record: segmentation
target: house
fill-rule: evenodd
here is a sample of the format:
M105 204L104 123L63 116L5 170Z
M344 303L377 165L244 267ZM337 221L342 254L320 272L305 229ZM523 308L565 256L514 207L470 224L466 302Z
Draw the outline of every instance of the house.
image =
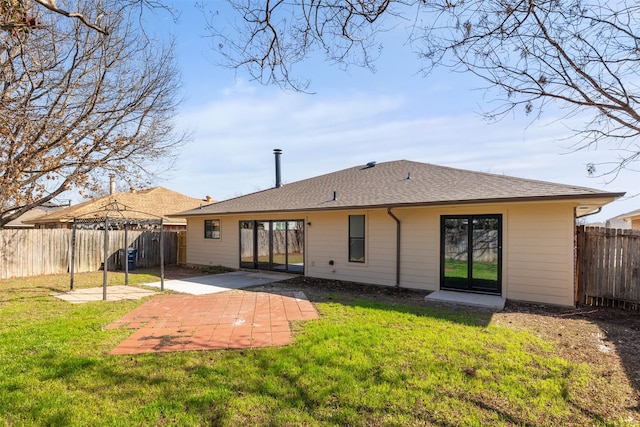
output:
M38 228L71 228L75 218L100 218L105 216L105 206L110 206L115 202L127 210L121 215L128 218L145 219L162 219L165 231L178 231L186 229L186 219L182 217L169 217L168 214L196 208L206 203L214 202L209 196L205 200L193 198L159 186L144 190L132 190L128 192L113 192L109 195L54 211L38 217L24 221Z
M507 299L569 306L574 305L575 251L574 247L576 218L590 213L624 195L587 188L471 171L403 160L380 163L371 163L284 185L279 184L279 164L276 160L276 184L274 188L179 213L187 219L187 264L203 266L220 264L232 268L278 270L319 278L359 282L429 291L450 290L497 295Z
M620 218L626 226L622 228L629 229L640 230L640 209L617 216L616 218Z
M26 229L33 228L36 226L28 221L30 220L39 217L53 211L69 206L69 204L62 205L50 202L34 208L26 212L17 218L11 221L4 225L4 228L21 229Z
M597 226L609 228L622 229L631 229L631 222L624 219L627 214L622 214L606 220L604 224L600 223L589 223L588 226Z

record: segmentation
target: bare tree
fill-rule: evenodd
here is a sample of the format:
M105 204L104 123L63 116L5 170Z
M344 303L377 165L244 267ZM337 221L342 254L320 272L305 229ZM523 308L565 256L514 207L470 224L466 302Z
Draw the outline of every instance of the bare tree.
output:
M330 61L345 65L373 66L380 49L376 36L394 27L403 26L407 29L407 40L421 62L417 67L426 74L436 66L446 66L458 71L473 73L488 82L488 89L498 90L493 96L496 102L485 115L496 119L519 107L527 114L538 114L550 103L566 109L564 118L586 118L584 125L573 129L582 138L575 148L579 149L603 142L619 150L619 162L607 166L604 173L616 174L640 159L640 3L634 0L607 1L599 0L293 0L287 1L229 0L241 19L231 23L232 30L214 13L209 16L209 29L215 40L214 46L224 57L228 66L246 68L256 80L305 91L309 82L295 74L295 66L319 52ZM597 173L594 165L589 165L588 172Z
M76 19L84 25L104 35L110 34L108 28L99 22L103 12L94 10L90 15L77 9L69 10L59 4L58 0L0 0L0 29L12 31L27 31L39 27L38 13L40 9L45 9L58 15L72 19ZM152 0L108 0L107 9L132 9L137 8L141 11L146 8L149 9L163 9L169 11L173 10L160 1ZM63 0L62 3L73 3L73 1L67 1Z
M32 208L47 202L64 192L76 188L90 191L107 181L103 178L110 173L125 174L129 180L149 180L159 159L166 159L183 140L184 136L174 133L172 118L178 103L179 75L174 65L173 46L162 46L141 36L127 8L111 9L99 0L77 3L78 11L93 22L99 21L109 35L104 35L78 20L58 19L57 13L45 12L38 15L37 25L24 30L12 29L0 33L0 197L0 227Z

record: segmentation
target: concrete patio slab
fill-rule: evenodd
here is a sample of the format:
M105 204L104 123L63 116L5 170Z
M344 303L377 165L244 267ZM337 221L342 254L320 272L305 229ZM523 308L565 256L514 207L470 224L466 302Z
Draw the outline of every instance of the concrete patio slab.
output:
M53 296L59 299L72 303L84 303L92 301L99 301L103 300L103 287L95 287L75 290L63 293L51 294ZM107 301L131 300L138 299L157 294L157 292L147 290L132 286L107 286Z
M229 273L201 276L182 279L169 280L165 280L164 285L164 289L194 295L201 295L217 293L231 290L260 285L286 280L295 277L291 274L268 272L235 271ZM160 281L143 285L146 286L160 288Z
M251 348L288 345L292 342L289 322L297 320L309 320L319 318L316 309L303 292L297 291L274 293L239 291L231 291L223 293L203 295L160 295L146 302L131 312L105 328L109 329L122 328L137 329L134 333L109 353L114 355L180 351Z
M448 291L436 291L426 296L424 301L429 302L431 301L450 304L463 305L500 311L504 310L505 299L500 296L462 292Z

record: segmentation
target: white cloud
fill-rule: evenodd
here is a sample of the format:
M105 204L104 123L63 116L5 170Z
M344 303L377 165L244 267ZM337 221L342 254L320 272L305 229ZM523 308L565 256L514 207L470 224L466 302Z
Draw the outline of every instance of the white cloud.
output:
M586 177L586 164L614 158L612 152L584 150L568 154L566 138L571 134L560 120L544 126L516 120L505 120L489 125L474 113L426 117L406 112L406 100L401 97L369 95L357 92L334 95L305 95L262 88L256 91L241 91L188 111L179 117L180 125L194 127L194 140L182 153L172 189L200 197L208 194L220 200L271 187L274 183L273 148L283 149L283 182L292 182L375 160L379 162L404 159L488 172L597 188L609 191L631 191L626 174L609 186L603 186L603 180ZM620 211L635 209L619 206Z

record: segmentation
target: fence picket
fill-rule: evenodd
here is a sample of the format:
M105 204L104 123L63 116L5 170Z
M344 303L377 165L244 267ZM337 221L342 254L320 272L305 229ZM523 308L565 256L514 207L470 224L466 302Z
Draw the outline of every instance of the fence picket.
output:
M579 226L577 230L577 256L576 260L577 282L577 302L592 305L619 306L634 309L640 309L640 231L634 230L621 230L598 227Z
M71 253L71 229L2 229L0 233L0 279L15 277L25 277L46 274L66 273L70 271ZM159 247L159 232L134 230L128 232L129 246L124 244L124 230L111 230L109 234L109 257L106 264L110 270L122 268L121 249L130 246L138 250L136 261L137 267L151 267L160 265ZM103 263L103 246L104 230L77 230L76 235L75 262L75 272L98 271ZM164 240L165 264L176 264L177 254L177 232L165 232Z

